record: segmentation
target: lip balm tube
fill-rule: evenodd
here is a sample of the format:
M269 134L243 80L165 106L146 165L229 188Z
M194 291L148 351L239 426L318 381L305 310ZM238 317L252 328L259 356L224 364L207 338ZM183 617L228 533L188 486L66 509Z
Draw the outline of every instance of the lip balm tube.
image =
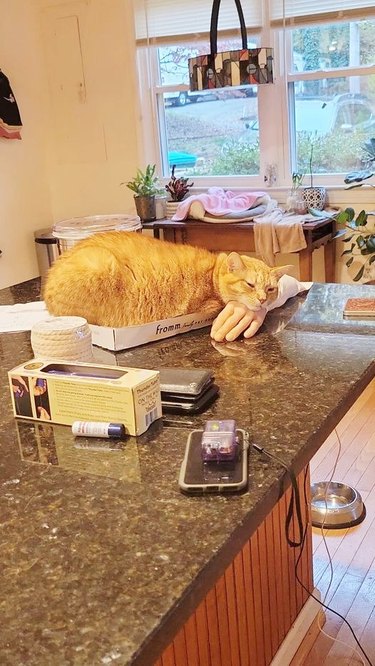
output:
M119 423L93 422L75 421L72 425L72 433L76 436L93 437L116 438L123 438L126 433L124 425Z

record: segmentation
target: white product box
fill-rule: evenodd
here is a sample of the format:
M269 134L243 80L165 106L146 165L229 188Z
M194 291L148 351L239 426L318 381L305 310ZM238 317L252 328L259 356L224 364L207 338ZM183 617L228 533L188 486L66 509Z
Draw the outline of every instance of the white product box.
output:
M215 316L209 315L205 313L191 313L193 314L182 315L172 318L148 323L143 325L120 328L103 327L94 325L90 325L92 333L92 340L93 344L113 351L119 351L166 338L200 328L211 326Z

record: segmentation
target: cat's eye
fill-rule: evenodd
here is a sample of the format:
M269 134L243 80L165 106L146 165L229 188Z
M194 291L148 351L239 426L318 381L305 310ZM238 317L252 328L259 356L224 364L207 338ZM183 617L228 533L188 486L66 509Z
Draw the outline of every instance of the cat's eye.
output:
M268 293L273 293L278 289L275 287L268 287L267 290Z
M254 288L255 285L254 284L250 282L246 282L249 287Z

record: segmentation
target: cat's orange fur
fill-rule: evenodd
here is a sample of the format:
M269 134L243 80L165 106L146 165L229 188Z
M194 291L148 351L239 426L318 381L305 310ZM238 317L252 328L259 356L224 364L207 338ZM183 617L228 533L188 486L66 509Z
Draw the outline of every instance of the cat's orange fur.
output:
M259 309L263 304L272 302L277 296L277 282L281 275L286 273L289 267L268 268L262 261L233 253L217 255L201 248L157 240L134 232L108 232L91 236L81 241L58 259L49 271L44 292L44 296L49 312L54 315L75 315L85 317L89 323L105 326L118 327L134 325L199 311L215 314L230 300L240 301L253 310Z

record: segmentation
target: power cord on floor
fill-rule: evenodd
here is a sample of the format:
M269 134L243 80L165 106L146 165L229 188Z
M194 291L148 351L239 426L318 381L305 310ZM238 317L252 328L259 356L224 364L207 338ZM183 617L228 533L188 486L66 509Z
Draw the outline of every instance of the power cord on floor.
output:
M293 470L281 459L263 447L258 445L253 442L252 447L259 453L263 454L279 463L287 472L290 478L292 486L292 493L288 508L285 526L286 539L289 545L294 548L300 547L301 549L295 564L295 575L298 582L305 591L311 597L324 608L337 616L347 625L351 632L356 643L370 666L375 666L368 656L347 619L337 611L334 610L314 595L305 585L301 580L298 574L298 567L303 553L303 549L306 542L307 531L309 527L309 523L303 528L300 496L296 478ZM290 530L291 522L293 517L294 507L295 508L298 526L299 538L295 542L290 536ZM309 503L306 485L307 485L308 469L306 468L304 476L304 496L305 506L309 508ZM328 549L327 550L329 559L332 567L332 561ZM334 640L339 640L332 637L330 637ZM352 650L356 651L351 645ZM336 467L335 464L333 474Z
M324 533L324 529L328 511L328 507L327 498L330 485L333 480L340 457L341 451L341 441L336 428L335 431L338 443L338 449L335 461L330 474L326 487L324 496L325 510L324 516L320 528L323 543L328 557L330 573L329 582L323 597L323 603L325 603L332 585L334 576L334 573L331 555L329 550L327 541ZM366 666L364 661L358 649L353 648L350 644L330 634L324 629L320 622L320 617L318 617L317 623L320 632L333 641L351 649L358 657L362 665Z

